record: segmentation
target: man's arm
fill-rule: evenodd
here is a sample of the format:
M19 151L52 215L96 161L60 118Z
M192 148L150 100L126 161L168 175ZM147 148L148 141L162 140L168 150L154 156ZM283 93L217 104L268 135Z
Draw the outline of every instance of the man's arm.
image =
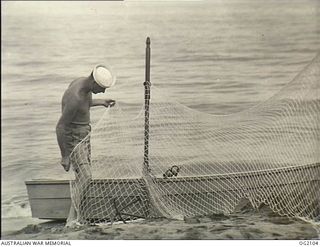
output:
M97 106L113 107L115 104L115 100L109 99L93 99L90 106L92 107Z
M66 137L66 126L67 126L71 123L75 116L77 112L77 101L69 101L64 107L62 113L62 114L57 124L56 128L56 132L58 144L60 148L62 158L66 158L70 155L70 151L66 147L67 142Z

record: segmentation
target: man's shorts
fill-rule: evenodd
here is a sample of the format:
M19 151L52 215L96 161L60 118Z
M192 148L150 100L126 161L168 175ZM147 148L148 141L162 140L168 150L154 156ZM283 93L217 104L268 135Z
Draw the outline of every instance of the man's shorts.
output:
M65 128L66 133L65 133L67 141L67 148L70 153L71 153L70 160L73 168L76 173L80 172L79 171L79 168L83 169L85 165L86 166L89 166L91 163L91 153L90 136L89 134L91 130L91 126L89 124L87 125L71 124L69 127Z

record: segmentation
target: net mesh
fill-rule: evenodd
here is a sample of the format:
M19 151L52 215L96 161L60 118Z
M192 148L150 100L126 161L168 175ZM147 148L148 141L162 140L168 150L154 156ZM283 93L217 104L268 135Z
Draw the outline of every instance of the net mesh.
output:
M82 168L71 184L72 201L77 213L77 221L84 223L97 223L109 221L161 216L178 219L185 217L220 213L231 214L243 198L248 199L256 209L263 203L269 205L272 210L280 214L319 222L320 208L320 95L320 56L318 55L309 65L278 93L266 101L245 111L231 115L219 116L202 113L191 109L166 96L158 89L151 87L148 153L148 166L144 163L145 127L144 107L136 117L130 118L119 104L105 113L89 135L75 148L71 155L72 162ZM87 157L92 156L89 163Z

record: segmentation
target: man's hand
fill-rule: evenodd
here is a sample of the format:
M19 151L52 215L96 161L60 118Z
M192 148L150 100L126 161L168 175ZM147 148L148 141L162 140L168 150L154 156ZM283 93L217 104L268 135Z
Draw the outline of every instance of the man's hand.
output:
M61 162L61 164L66 172L68 172L70 168L70 164L71 166L69 156L66 157L62 157Z
M115 105L116 101L111 99L106 99L105 101L104 99L103 106L104 106L108 108L109 107L113 107Z

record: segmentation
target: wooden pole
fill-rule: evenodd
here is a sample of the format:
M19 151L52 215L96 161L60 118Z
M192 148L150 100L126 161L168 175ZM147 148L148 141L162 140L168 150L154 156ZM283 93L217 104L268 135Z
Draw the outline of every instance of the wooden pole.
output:
M150 89L151 85L150 78L150 63L151 51L150 46L151 42L149 37L147 37L146 42L146 51L145 72L145 80L144 84L145 90L145 121L144 142L144 165L143 170L146 175L149 171L150 173L149 162L149 113L150 93Z

